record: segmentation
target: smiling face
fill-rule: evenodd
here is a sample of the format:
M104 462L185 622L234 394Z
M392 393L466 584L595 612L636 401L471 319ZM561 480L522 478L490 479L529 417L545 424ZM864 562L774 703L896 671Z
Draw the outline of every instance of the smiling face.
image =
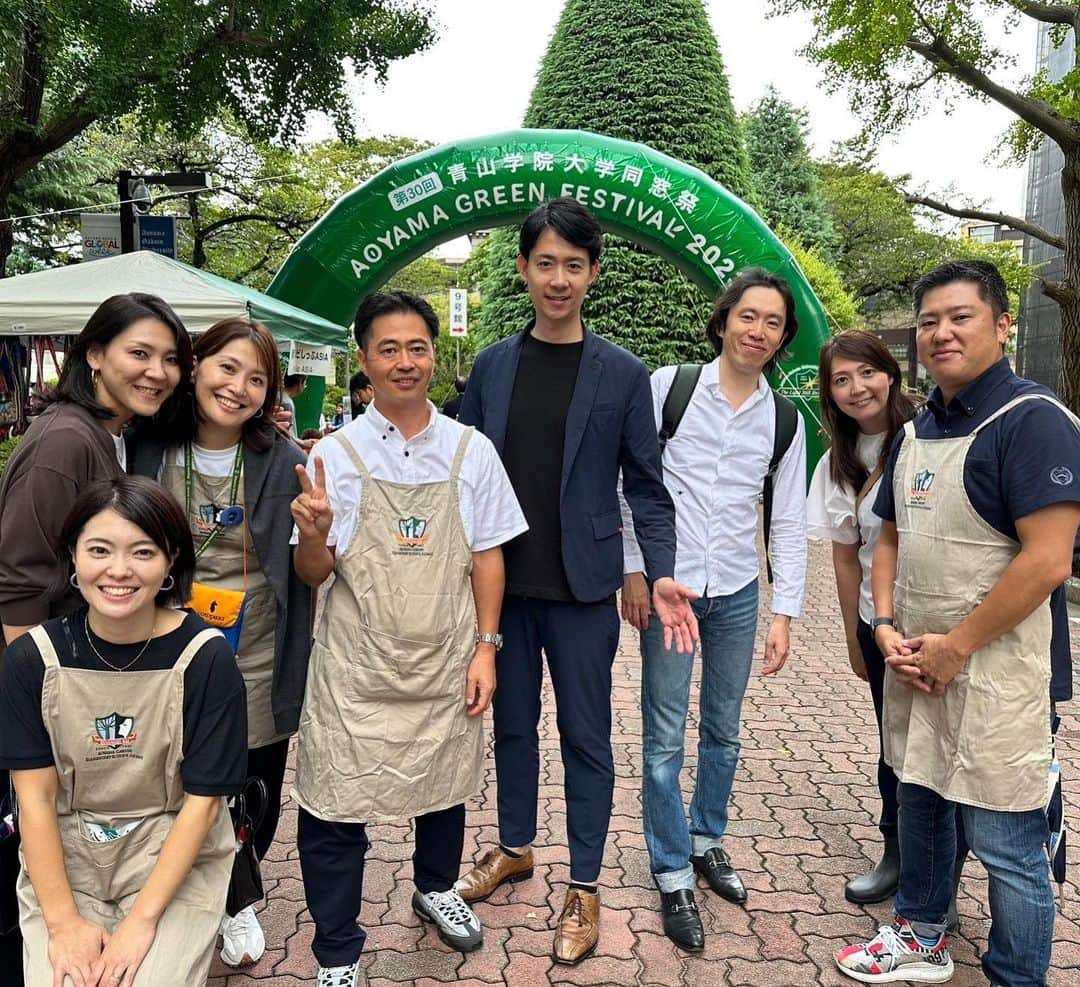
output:
M590 262L587 249L572 244L549 227L541 233L527 258L518 256L517 268L527 286L535 311L537 322L545 326L577 326L586 294L599 272L599 262Z
M135 415L153 416L179 384L181 375L175 337L166 324L155 318L143 318L134 322L103 346L95 344L87 350L87 362L95 374L95 391L98 402L113 411L116 416L106 424L117 431Z
M939 387L946 402L1000 360L1012 325L1009 313L1005 312L995 317L992 306L980 297L977 284L969 281L955 281L925 292L917 318L917 346L919 359Z
M433 341L423 318L412 310L405 312L393 312L378 316L372 321L370 334L360 355L363 370L370 379L377 405L389 407L426 406L428 386L433 375L435 354Z
M832 361L829 377L829 396L839 412L853 419L864 434L876 434L886 429L888 418L888 409L891 381L888 373L869 363L837 355Z
M231 341L215 352L200 359L194 373L195 396L200 416L199 433L213 431L216 438L228 445L239 441L243 425L263 409L269 383L269 371L263 364L258 349L249 339L238 338Z
M144 621L155 611L155 599L170 569L171 559L143 530L111 509L105 509L92 517L83 528L76 542L73 559L80 592L92 610L108 621Z
M757 377L782 346L787 313L783 296L774 288L757 285L746 289L729 311L722 337L721 360L739 375Z

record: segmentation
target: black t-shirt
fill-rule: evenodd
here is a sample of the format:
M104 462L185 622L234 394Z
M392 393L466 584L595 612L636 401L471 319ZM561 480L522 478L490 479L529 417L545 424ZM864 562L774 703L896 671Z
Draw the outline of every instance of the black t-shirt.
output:
M246 777L247 735L245 687L233 653L223 638L217 637L202 646L186 670L184 678L182 783L186 793L206 796L229 795L239 792ZM11 770L41 769L55 763L42 711L42 695L45 667L36 645L27 633L8 646L0 658L0 768ZM109 671L93 652L85 635L85 607L69 616L50 620L44 624L63 668ZM207 627L198 616L188 613L179 628L155 638L130 668L132 672L171 669L192 637ZM93 645L121 669L139 653L145 642L118 645L93 637Z
M530 529L503 546L508 594L564 602L574 602L562 560L560 498L566 420L582 356L583 343L555 344L537 340L526 330L510 405L503 454L504 465Z

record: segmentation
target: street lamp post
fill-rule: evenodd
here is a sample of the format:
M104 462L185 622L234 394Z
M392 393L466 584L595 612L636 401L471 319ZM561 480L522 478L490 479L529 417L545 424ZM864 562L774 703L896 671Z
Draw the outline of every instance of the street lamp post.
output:
M135 249L134 234L135 211L146 212L152 207L153 202L147 186L156 185L167 187L177 194L203 190L211 187L210 174L203 172L178 172L143 175L135 175L129 170L121 170L117 177L117 193L120 204L121 253L129 253Z

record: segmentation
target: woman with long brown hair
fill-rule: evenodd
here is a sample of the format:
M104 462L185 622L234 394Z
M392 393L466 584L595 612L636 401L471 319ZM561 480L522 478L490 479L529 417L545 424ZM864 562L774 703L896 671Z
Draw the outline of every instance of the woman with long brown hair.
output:
M307 457L271 423L281 390L278 346L266 325L241 318L220 320L196 340L192 393L193 407L186 436L165 450L147 443L136 448L134 471L160 479L186 510L196 550L195 584L190 606L211 625L223 631L235 654L247 689L248 776L264 782L267 803L251 839L260 860L271 845L277 825L290 735L296 731L305 687L311 636L311 591L297 576L292 566L290 502L301 491L295 469ZM260 959L266 944L252 905L222 921L222 959L228 966L247 966Z
M820 403L823 421L831 439L830 447L817 465L808 494L807 515L809 537L831 541L839 602L843 619L849 663L855 675L869 684L879 733L878 785L882 803L879 825L885 840L881 861L867 873L849 881L844 888L848 900L862 904L882 901L894 894L899 874L899 854L897 840L897 778L880 753L884 660L874 641L872 625L875 616L870 587L871 562L882 524L872 510L882 470L896 434L915 411L915 403L902 392L900 367L883 342L869 332L845 331L834 336L822 346L819 368Z

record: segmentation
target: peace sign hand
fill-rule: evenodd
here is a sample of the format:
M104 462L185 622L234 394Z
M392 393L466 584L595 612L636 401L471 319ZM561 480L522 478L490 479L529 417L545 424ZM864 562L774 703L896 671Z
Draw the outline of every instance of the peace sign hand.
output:
M304 466L299 465L295 467L300 482L301 492L291 503L290 508L293 519L297 526L301 539L317 539L325 544L326 538L332 526L333 512L326 490L325 468L321 457L314 455L314 484L309 476Z

